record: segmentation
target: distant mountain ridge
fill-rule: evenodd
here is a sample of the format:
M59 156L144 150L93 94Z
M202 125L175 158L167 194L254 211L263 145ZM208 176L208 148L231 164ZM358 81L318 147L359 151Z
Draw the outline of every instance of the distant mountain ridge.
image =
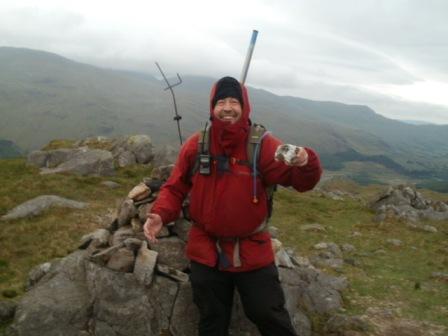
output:
M421 120L412 120L400 119L399 121L407 123L413 125L434 125L434 123L429 122Z
M75 62L51 53L27 49L0 47L0 114L2 122L0 126L0 138L11 140L26 151L39 148L53 139L62 138L78 139L98 135L110 136L141 133L150 135L156 143L177 143L178 139L176 126L173 120L173 109L171 97L168 92L164 92L165 83L147 74L99 68ZM383 117L366 106L314 101L296 97L279 96L264 90L249 88L252 105L252 120L261 123L287 142L308 145L318 150L327 168L340 169L350 162L373 163L399 174L415 177L448 177L448 125L412 125ZM176 88L176 97L180 113L183 117L181 124L184 138L204 126L209 114L209 91L214 80L210 78L190 76L183 76L183 84Z
M14 158L22 156L23 154L19 147L11 141L7 140L0 139L0 158Z

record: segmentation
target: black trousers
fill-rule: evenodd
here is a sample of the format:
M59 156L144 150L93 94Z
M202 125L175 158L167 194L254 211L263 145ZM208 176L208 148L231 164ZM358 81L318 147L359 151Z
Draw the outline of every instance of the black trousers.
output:
M273 264L257 270L238 273L221 271L192 261L190 277L193 291L193 299L199 310L200 316L198 336L227 336L232 312L234 289L236 288L240 295L245 314L257 327L262 336L297 336L291 322L290 317L285 307L285 300L283 291L280 285L277 267Z

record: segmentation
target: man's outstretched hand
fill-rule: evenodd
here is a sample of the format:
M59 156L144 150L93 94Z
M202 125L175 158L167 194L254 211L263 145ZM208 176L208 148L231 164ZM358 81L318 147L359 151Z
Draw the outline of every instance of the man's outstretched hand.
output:
M279 145L275 153L275 160L283 162L289 166L296 166L300 167L305 166L308 162L308 154L306 150L302 147L297 146L288 144Z
M162 220L160 216L159 215L150 213L143 227L145 236L149 241L153 243L157 242L157 238L156 237L161 230L163 226Z

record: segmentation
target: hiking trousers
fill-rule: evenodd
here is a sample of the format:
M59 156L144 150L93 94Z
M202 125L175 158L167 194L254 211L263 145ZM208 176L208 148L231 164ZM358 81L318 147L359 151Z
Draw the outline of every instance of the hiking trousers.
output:
M235 288L238 290L246 316L256 325L262 336L297 336L291 322L289 314L285 308L285 300L283 291L280 285L277 267L273 264L257 270L245 272L224 272L192 261L190 278L193 292L193 299L199 310L200 318L198 332L198 336L228 336Z

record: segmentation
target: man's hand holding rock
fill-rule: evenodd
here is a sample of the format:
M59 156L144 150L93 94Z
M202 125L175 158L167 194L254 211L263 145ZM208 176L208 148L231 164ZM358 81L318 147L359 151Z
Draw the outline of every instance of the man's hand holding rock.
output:
M305 166L308 162L308 154L305 148L289 144L285 144L279 146L276 151L275 156L275 160L283 162L289 166L295 166L300 167Z

